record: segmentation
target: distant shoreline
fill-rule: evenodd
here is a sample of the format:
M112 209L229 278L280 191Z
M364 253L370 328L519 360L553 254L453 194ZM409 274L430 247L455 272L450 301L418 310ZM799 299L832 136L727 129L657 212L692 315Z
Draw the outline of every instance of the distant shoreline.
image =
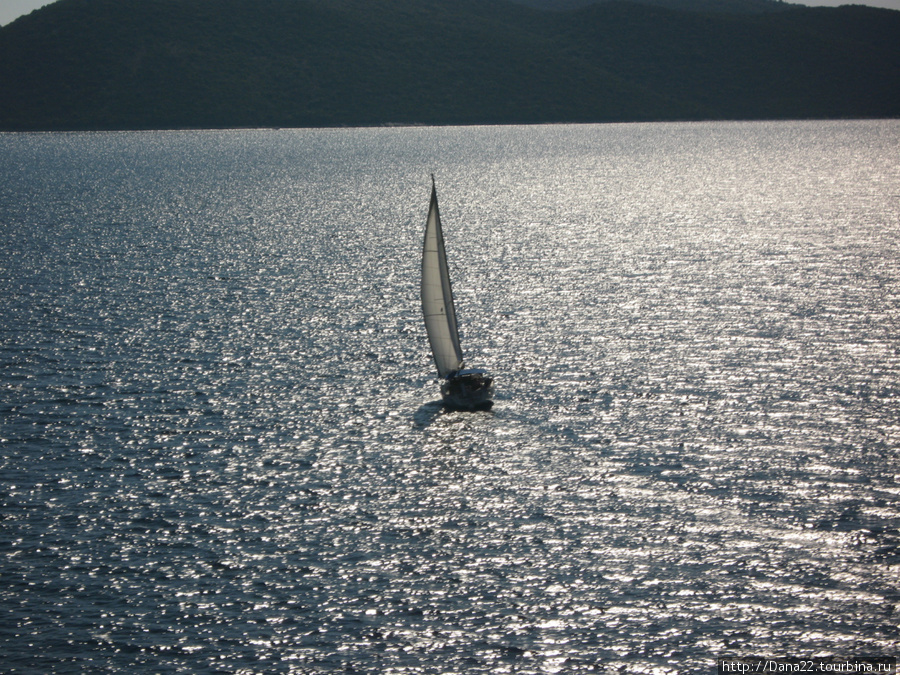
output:
M428 124L423 123L407 124L397 124L393 123L365 125L315 126L285 127L269 126L223 127L144 128L126 129L57 129L9 130L0 128L0 134L76 134L109 133L159 133L170 132L174 133L212 131L222 132L267 131L293 131L373 129L419 129L442 128L571 126L659 124L748 123L838 122L847 121L891 121L900 120L900 115L889 117L846 117L836 118L820 117L810 118L718 119L641 120L625 121L504 123Z

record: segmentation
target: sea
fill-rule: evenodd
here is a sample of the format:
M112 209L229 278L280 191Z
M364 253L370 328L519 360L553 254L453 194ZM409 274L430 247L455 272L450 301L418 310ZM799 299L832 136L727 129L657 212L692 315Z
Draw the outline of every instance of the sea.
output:
M898 656L900 637L900 120L0 134L0 671L21 674L143 673L256 674L716 673L723 659L855 659ZM466 365L490 369L497 394L491 411L463 412L443 408L419 305L420 257L433 173L436 179Z

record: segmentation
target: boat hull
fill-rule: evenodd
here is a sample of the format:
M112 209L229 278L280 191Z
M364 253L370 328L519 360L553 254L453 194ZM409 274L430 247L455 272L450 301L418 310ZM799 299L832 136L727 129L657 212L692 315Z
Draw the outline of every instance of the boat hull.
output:
M479 371L474 372L465 372L452 375L441 383L441 392L444 404L451 408L465 410L482 410L489 409L493 404L492 398L494 393L493 378L486 373Z

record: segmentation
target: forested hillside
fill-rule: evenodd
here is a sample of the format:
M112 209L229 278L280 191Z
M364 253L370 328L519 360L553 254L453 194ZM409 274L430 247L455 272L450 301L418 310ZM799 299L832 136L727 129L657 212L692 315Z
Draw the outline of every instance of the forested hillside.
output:
M71 0L61 0L0 29L0 130L111 129L634 121L639 120L880 117L900 116L900 12L857 6L837 8L781 7L779 11L709 13L627 2L605 2L567 11L549 11L499 0Z

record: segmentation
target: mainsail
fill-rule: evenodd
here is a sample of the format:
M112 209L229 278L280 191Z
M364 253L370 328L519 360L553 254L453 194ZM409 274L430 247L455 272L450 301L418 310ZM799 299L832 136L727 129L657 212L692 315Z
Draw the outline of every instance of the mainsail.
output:
M434 180L432 175L432 190L424 243L422 265L421 299L426 328L439 376L444 378L463 367L463 361L447 264L444 243Z

